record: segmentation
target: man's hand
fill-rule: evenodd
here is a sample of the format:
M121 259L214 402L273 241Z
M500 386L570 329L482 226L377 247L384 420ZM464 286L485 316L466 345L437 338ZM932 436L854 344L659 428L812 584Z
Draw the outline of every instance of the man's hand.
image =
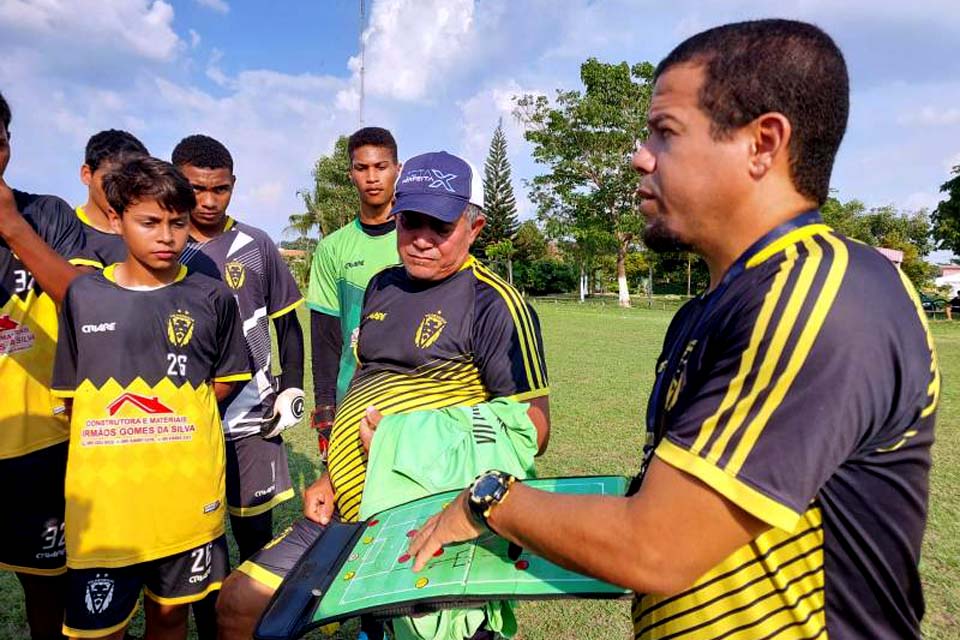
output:
M318 441L318 448L321 461L326 462L335 414L336 407L333 405L318 405L311 414L311 427L316 430Z
M366 410L365 415L360 422L360 434L361 442L366 453L369 455L370 449L375 432L383 416L375 407L369 406Z
M329 523L334 511L335 501L335 495L330 478L328 473L324 472L321 477L308 487L304 493L304 516L314 522L324 525Z
M10 226L22 221L22 216L20 216L12 189L6 183L0 176L0 235L4 236L10 231Z
M414 573L420 571L439 549L444 545L451 543L474 539L484 531L482 525L478 524L471 514L467 500L469 489L465 489L459 496L441 512L431 517L417 533L408 548L408 553L415 558L413 568Z

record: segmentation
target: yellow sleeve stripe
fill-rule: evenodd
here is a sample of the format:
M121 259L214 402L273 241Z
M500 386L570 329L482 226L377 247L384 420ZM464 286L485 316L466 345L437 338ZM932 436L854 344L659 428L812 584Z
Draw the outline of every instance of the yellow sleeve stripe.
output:
M768 423L771 416L780 405L807 359L838 293L847 270L848 252L843 242L831 234L821 236L833 249L832 260L824 282L811 312L803 327L796 345L783 372L757 414L747 428L726 466L726 471L732 475L738 474L747 457ZM821 262L822 250L814 239L805 240L811 252L808 262ZM803 291L803 298L810 294L810 282L804 282L802 273L795 289ZM788 308L785 314L798 315L803 304L798 304L795 309ZM814 256L813 247L817 248L818 255Z
M252 373L246 372L248 373L242 373L234 374L223 376L218 376L213 378L214 382L222 382L220 383L234 382L250 380L252 377Z
M738 433L752 410L759 396L769 388L787 342L793 332L803 306L810 292L810 287L822 261L822 251L816 241L804 239L808 254L802 264L799 276L794 284L786 305L775 325L772 335L769 340L765 355L759 367L755 369L756 377L750 392L739 400L723 431L712 446L707 458L713 462L719 460L733 436ZM796 251L796 245L792 245L791 250Z
M55 397L62 398L74 398L76 391L72 389L71 390L59 389L50 389L50 393Z
M275 319L280 317L294 310L301 305L304 304L304 298L301 298L292 304L287 306L269 315L269 319Z
M78 266L89 266L98 269L102 269L103 265L98 261L90 259L82 258L71 258L69 261L71 265Z
M543 388L537 389L509 396L508 399L520 402L541 397L549 396L549 387L545 387Z
M785 250L787 247L796 245L805 240L819 234L826 234L832 231L829 226L821 223L803 226L790 232L779 238L760 251L749 259L746 265L748 269L757 266L778 253Z
M525 372L528 379L528 383L531 388L541 388L546 384L540 363L538 344L533 323L526 305L514 288L504 282L500 278L478 263L474 263L474 272L479 279L494 288L503 298L517 328Z
M902 283L913 303L926 336L928 348L931 354L931 381L928 387L929 404L921 411L921 417L925 418L935 411L939 400L941 384L940 372L934 339L930 331L926 316L914 287L905 274L898 267L897 271Z
M283 578L255 564L251 561L247 560L240 565L236 570L246 575L252 579L270 588L274 591L278 589L283 580Z
M711 439L720 420L740 397L747 377L751 372L774 310L778 305L786 283L797 261L798 255L796 246L791 246L786 249L786 258L782 263L765 298L752 331L748 346L742 354L738 371L729 384L724 397L715 413L708 417L703 423L690 451L697 456ZM717 460L710 455L711 460Z
M665 438L656 448L656 456L668 464L697 478L740 508L766 523L783 531L792 532L800 521L801 514L762 493L704 459L678 446Z

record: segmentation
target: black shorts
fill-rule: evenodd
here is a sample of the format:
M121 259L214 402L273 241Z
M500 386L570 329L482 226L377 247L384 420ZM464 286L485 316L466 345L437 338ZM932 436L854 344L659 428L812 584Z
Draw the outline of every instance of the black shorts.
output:
M6 525L0 527L0 569L35 575L59 575L65 573L64 516L65 503L64 486L68 443L64 442L17 457L0 460L0 486L10 489L5 497Z
M278 589L282 581L300 558L318 538L325 528L324 526L302 518L289 527L238 567L236 570L274 590Z
M233 516L247 517L261 514L294 497L285 446L280 436L269 439L254 435L235 440L226 440L226 493L229 513Z
M201 600L209 593L219 589L228 571L228 551L225 537L221 536L211 542L174 555L125 567L105 568L69 569L67 573L66 600L63 634L73 637L101 637L117 632L128 624L136 611L141 592L156 602L165 605L187 604Z

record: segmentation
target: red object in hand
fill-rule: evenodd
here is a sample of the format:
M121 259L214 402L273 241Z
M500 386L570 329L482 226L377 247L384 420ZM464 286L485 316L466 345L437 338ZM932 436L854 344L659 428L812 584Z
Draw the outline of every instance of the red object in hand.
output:
M319 453L321 461L326 462L335 413L335 405L318 405L311 414L311 425L317 432Z

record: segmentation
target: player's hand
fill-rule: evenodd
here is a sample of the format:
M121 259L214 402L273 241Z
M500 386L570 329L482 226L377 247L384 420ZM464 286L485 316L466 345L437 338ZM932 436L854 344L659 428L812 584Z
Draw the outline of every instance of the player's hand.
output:
M308 487L304 492L304 515L307 519L326 526L330 521L334 511L335 501L335 495L330 478L328 473L324 472L321 477Z
M419 572L441 547L447 544L473 539L480 535L485 529L472 518L467 501L468 490L465 490L441 512L431 517L417 533L408 548L408 554L414 557L413 572Z
M9 230L9 226L16 223L18 219L22 220L22 216L19 215L14 195L12 190L6 183L2 177L0 177L0 232L5 232Z
M360 434L361 442L366 453L369 454L370 448L374 434L383 416L375 407L371 406L366 409L364 417L360 420Z
M316 430L318 441L318 448L321 461L326 463L329 448L329 444L332 433L336 408L335 405L325 404L327 405L318 405L311 414L311 427Z

